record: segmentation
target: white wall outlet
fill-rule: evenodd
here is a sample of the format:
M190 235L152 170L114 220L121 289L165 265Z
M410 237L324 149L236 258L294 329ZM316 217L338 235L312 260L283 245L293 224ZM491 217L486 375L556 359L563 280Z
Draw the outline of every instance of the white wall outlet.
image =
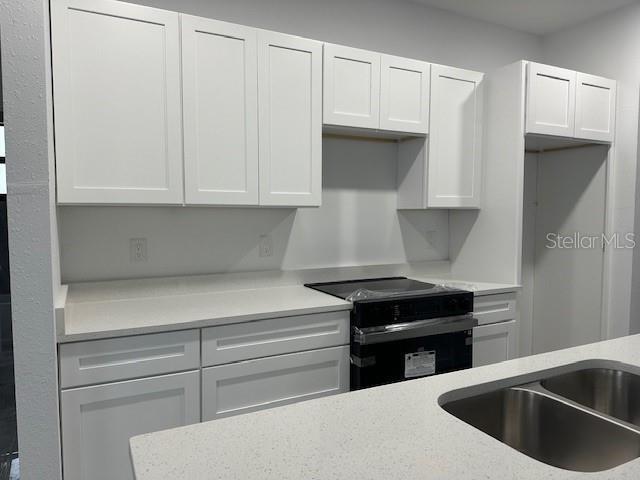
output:
M264 234L259 236L259 257L271 257L273 254L273 241L271 235L267 234Z
M435 230L428 229L425 233L425 238L427 242L431 245L433 245L435 241L437 233Z
M135 263L147 262L148 258L147 251L147 238L130 238L130 262Z

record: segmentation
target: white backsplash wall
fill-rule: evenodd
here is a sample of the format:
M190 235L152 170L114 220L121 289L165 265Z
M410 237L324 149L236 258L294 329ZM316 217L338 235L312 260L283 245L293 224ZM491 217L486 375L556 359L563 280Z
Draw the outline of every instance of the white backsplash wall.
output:
M396 143L340 138L325 138L323 142L323 203L321 207L304 209L185 207L59 207L63 283L96 280L273 269L286 269L395 263L426 260L445 260L448 255L448 214L444 211L397 212L396 207ZM146 238L148 261L131 262L129 244L131 238ZM259 238L265 234L272 236L273 256L259 257Z

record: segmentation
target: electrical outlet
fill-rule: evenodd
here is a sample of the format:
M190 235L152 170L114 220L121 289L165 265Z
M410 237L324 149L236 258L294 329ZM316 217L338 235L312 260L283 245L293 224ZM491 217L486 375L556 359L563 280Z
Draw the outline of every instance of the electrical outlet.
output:
M425 234L425 238L428 243L432 245L433 245L436 237L437 232L434 230L426 230Z
M130 261L133 263L138 263L147 262L148 258L147 253L147 238L130 238Z
M273 254L273 241L271 235L267 234L264 234L259 236L259 257L271 257Z

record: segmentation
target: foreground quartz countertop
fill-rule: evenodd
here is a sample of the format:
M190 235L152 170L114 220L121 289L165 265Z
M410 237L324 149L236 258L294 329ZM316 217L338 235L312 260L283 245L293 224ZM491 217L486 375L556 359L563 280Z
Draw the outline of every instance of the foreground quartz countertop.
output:
M623 338L505 362L498 364L313 400L273 409L135 437L130 440L132 457L137 480L156 480L160 478L180 480L229 479L316 479L320 480L347 479L387 480L392 479L536 479L640 479L640 458L607 471L589 474L559 469L534 460L453 417L439 407L437 398L452 390L505 379L520 375L527 381L527 374L588 359L607 359L621 362L640 368L640 335Z
M419 280L445 284L474 291L478 296L517 290L519 286L466 281L448 278L448 265L444 262L428 263L334 268L290 272L274 271L111 281L72 284L65 290L66 296L56 310L58 342L63 343L178 330L252 321L262 319L351 309L351 303L333 296L303 287L304 283L403 275Z

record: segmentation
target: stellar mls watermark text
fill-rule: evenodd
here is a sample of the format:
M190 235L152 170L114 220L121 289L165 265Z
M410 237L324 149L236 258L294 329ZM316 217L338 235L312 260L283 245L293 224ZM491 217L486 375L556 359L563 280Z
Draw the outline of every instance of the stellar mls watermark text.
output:
M618 233L610 234L586 235L579 232L569 234L551 233L547 233L546 238L546 249L601 249L607 247L611 247L617 249L632 249L636 247L635 234L630 232L622 234Z

